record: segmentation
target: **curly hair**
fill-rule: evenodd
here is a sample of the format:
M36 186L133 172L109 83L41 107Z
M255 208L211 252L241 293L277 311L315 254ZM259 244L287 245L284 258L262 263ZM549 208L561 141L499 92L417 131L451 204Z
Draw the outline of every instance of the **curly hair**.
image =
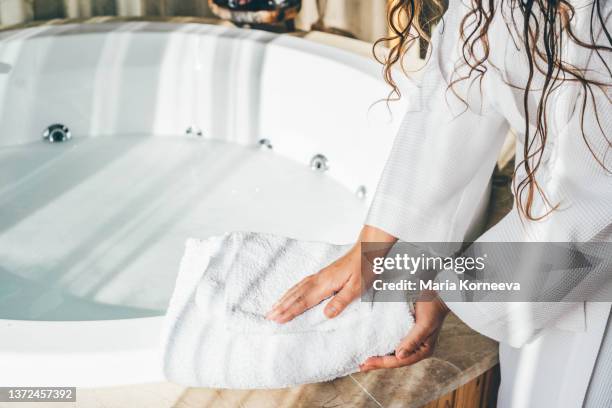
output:
M565 82L578 83L583 90L580 108L582 137L592 156L605 171L611 173L604 161L607 150L612 147L612 143L600 126L594 90L599 88L610 102L607 91L612 81L593 78L587 67L577 67L565 60L562 54L562 45L568 40L579 46L593 51L604 65L608 79L612 77L608 63L612 46L612 38L606 24L609 14L604 16L602 9L602 0L592 0L590 12L590 39L579 38L572 29L570 22L575 18L575 10L567 0L471 0L471 7L460 23L461 55L460 64L468 68L468 73L462 76L453 75L450 81L449 90L460 81L470 78L482 79L487 70L486 63L490 53L488 31L494 17L506 3L513 10L518 10L523 18L517 21L512 16L511 23L520 43L528 63L528 76L525 84L508 84L523 91L524 127L524 137L523 156L516 168L524 168L525 178L517 181L516 170L513 185L515 198L520 215L530 220L540 220L556 209L559 204L551 204L535 176L542 163L542 157L549 133L546 107L552 92ZM384 65L383 73L385 81L391 86L387 101L398 100L401 96L400 90L393 78L393 67L397 65L406 73L403 62L407 50L418 40L429 41L428 28L436 21L441 19L446 5L444 0L390 0L388 8L389 35L378 40L374 45L374 57ZM606 143L606 151L602 153L595 151L584 130L584 117L589 101L593 103L597 121ZM544 79L535 111L535 130L530 130L530 93L536 71L542 74ZM534 214L534 200L537 195L542 199L547 209L544 214ZM382 57L377 51L382 43L392 44L387 52ZM595 36L596 27L602 30L603 43L598 43Z

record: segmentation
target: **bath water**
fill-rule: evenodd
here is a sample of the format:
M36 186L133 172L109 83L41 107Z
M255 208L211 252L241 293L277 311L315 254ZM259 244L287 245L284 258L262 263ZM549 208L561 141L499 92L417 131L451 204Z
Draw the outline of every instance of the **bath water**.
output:
M203 238L235 230L268 232L303 239L346 243L355 239L362 224L366 209L364 201L325 173L313 171L308 165L284 158L273 151L190 137L162 137L111 136L95 138L76 138L69 142L57 144L39 143L0 149L0 319L70 320L96 320L162 315L169 300L186 239L190 237Z

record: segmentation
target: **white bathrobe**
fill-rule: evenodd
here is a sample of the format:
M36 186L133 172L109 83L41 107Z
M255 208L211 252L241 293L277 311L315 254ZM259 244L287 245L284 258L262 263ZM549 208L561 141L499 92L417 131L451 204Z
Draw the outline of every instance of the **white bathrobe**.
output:
M490 54L482 82L468 80L455 84L455 89L467 102L467 106L447 90L448 84L466 69L460 66L462 42L459 37L460 22L469 9L461 0L451 0L449 8L432 39L433 49L420 84L420 92L403 94L411 104L396 139L366 222L406 241L462 241L473 218L478 202L483 196L508 129L512 127L518 135L517 162L522 158L524 120L523 91L507 84L525 85L528 73L527 58L511 22L507 26L499 10L489 32ZM499 407L582 407L611 308L609 303L454 303L449 306L464 322L485 335L500 341L502 380L499 396ZM521 223L516 207L499 223L480 238L484 241L557 241L588 241L601 234L612 221L612 177L595 161L580 133L580 102L584 91L577 85L565 84L550 97L548 108L549 132L542 165L537 177L551 203L559 203L560 208L542 221ZM589 66L593 78L609 83L610 79L600 59L565 39L563 57L579 67ZM596 123L592 101L588 102L583 127L593 151L612 169L612 156L609 145ZM612 135L612 114L608 100L601 91L595 90L601 128L608 138ZM579 37L589 41L590 6L575 3L577 14L572 24ZM533 127L539 94L536 90L531 96L529 119ZM612 2L601 1L604 16L610 14ZM537 215L546 207L537 198L533 210ZM531 89L539 89L543 76L537 73ZM522 14L515 10L516 27L522 27ZM594 35L605 44L606 40L599 29ZM506 6L504 13L508 18L511 12Z

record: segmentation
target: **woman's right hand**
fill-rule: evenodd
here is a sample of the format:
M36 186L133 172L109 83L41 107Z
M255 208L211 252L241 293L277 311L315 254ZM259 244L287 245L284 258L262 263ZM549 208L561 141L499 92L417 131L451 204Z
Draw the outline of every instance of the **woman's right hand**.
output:
M332 300L326 305L324 312L329 319L337 316L354 300L361 295L361 242L384 242L391 243L395 242L396 238L381 230L370 226L364 226L361 232L358 243L351 248L348 253L320 271L305 278L286 292L266 316L267 319L280 323L286 323L310 308L318 304L322 301L332 296Z

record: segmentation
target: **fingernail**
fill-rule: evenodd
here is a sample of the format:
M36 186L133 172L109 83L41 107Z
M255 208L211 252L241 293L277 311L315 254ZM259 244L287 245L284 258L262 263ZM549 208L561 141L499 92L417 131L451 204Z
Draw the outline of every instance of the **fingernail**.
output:
M328 306L327 311L327 315L330 319L331 318L335 317L337 313L337 309L333 306Z
M399 358L402 359L406 358L410 355L409 354L408 350L405 349L401 349L399 352Z

